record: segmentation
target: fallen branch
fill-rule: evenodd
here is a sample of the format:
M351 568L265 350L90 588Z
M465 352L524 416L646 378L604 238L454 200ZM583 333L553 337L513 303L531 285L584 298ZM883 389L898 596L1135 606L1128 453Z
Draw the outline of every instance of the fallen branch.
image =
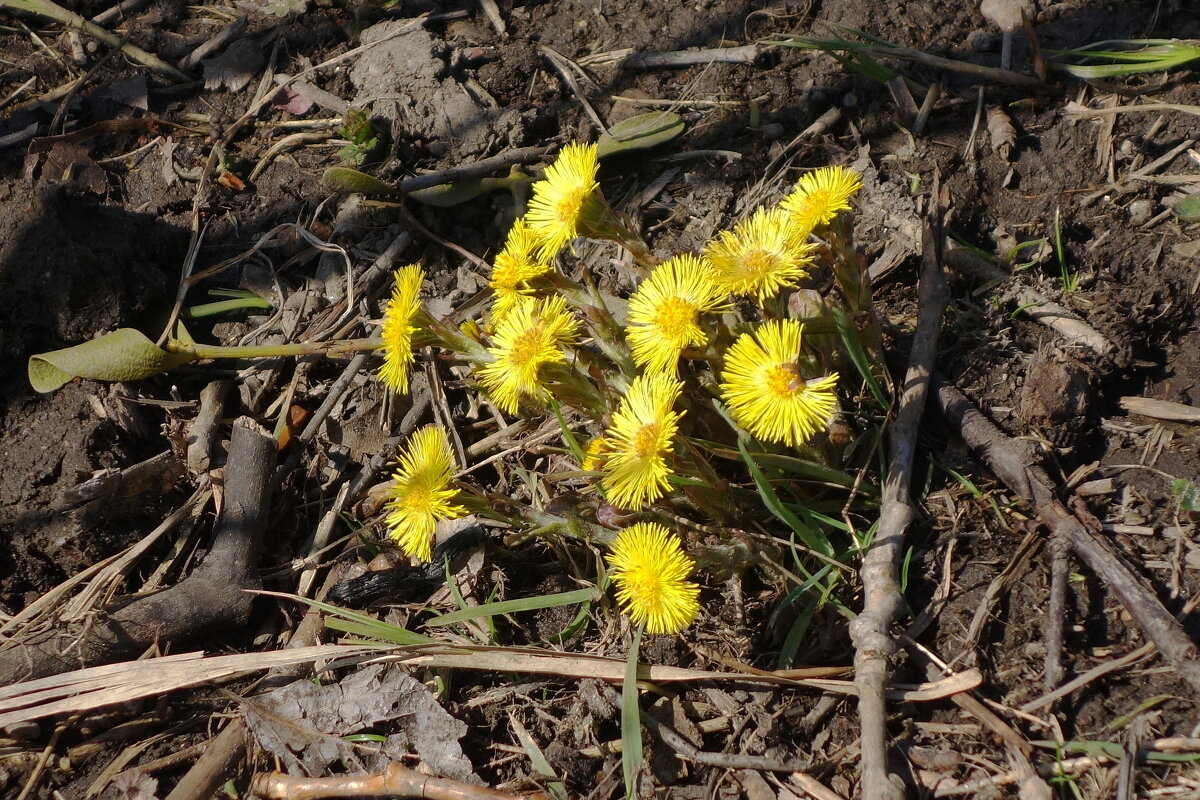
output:
M862 613L849 625L855 648L855 683L859 696L862 759L861 796L872 798L903 798L903 786L888 779L885 688L888 682L888 659L897 645L889 630L902 604L897 578L904 537L913 515L909 494L914 452L935 358L941 317L950 295L941 264L942 227L947 199L936 174L923 235L923 264L919 293L920 312L899 409L890 430L891 453L883 495L879 527L860 569L864 596Z
M1122 562L1106 537L1100 534L1098 524L1076 498L1068 499L1071 509L1059 499L1056 484L1038 463L1035 455L1018 441L1009 438L979 412L960 391L940 378L935 378L936 397L941 412L958 430L970 448L978 454L997 477L1032 506L1047 529L1069 542L1077 555L1116 595L1147 639L1153 643L1167 660L1196 691L1200 691L1200 663L1196 662L1197 648L1178 621L1164 607L1152 590Z
M215 527L213 544L201 565L185 580L165 591L124 601L100 616L33 636L0 653L0 686L66 672L78 668L135 658L151 647L219 632L244 625L249 617L252 597L243 590L260 586L257 570L257 554L267 519L276 447L274 438L251 419L243 417L235 421L226 469L224 507Z

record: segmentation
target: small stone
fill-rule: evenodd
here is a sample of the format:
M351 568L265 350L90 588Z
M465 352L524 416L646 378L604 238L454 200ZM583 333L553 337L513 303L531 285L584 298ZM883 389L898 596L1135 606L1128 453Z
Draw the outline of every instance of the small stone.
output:
M1145 224L1150 218L1153 212L1155 205L1154 201L1147 199L1139 199L1130 203L1127 209L1129 216L1129 220L1132 225L1139 226Z

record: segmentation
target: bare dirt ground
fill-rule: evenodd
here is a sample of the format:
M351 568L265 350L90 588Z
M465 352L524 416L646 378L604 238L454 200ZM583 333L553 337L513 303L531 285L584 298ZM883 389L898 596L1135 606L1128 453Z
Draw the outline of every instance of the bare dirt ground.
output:
M31 391L25 360L126 325L157 335L172 309L192 237L202 229L194 274L242 254L283 223L263 257L243 259L191 287L188 304L207 301L206 288L249 287L286 309L272 330L296 339L330 324L344 295L344 261L310 246L314 240L343 246L358 277L395 243L395 264L422 261L432 281L425 294L449 313L486 285L487 271L461 251L489 259L514 216L512 195L493 192L449 208L364 203L328 191L320 179L345 144L335 129L347 107L367 108L382 135L363 168L390 183L529 147L595 140L598 128L652 108L680 113L686 132L664 147L604 162L604 194L635 220L658 256L694 249L789 188L803 169L834 162L863 172L856 231L899 376L917 323L922 221L918 200L938 176L949 189L952 298L943 318L936 368L1006 434L1023 441L1130 571L1197 642L1196 498L1186 492L1198 474L1197 425L1131 410L1128 397L1200 405L1200 331L1196 324L1200 230L1170 212L1197 172L1195 72L1187 70L1085 83L1055 72L1039 87L1017 87L928 64L883 60L941 94L920 131L887 88L821 53L762 45L734 64L706 55L683 67L636 64L629 55L744 46L788 32L829 38L841 24L929 54L996 67L1001 37L972 3L795 2L501 1L494 21L483 4L277 4L142 4L103 26L174 65L241 16L247 23L183 78L164 76L39 17L0 15L0 114L0 267L0 623L8 623L66 580L140 542L207 480L182 466L202 388L217 378L239 378L223 417L249 414L271 427L287 407L313 414L343 371L344 358L256 370L203 363L135 383L76 380L47 395ZM1196 691L1177 661L1157 656L1136 616L1086 561L1055 549L1044 520L964 444L956 427L933 409L925 417L914 473L915 516L904 551L905 605L895 630L914 637L889 662L897 685L927 682L926 657L981 676L969 708L948 697L891 699L886 720L889 764L913 796L1200 797ZM356 762L340 748L319 758L295 734L290 762L262 742L271 707L242 704L209 683L91 712L8 726L0 740L0 791L7 797L208 797L216 789L181 781L235 717L253 735L215 784L244 797L254 774L377 771L392 760L513 793L543 790L590 798L622 797L619 713L602 680L502 671L346 671L342 692L400 699L366 711L356 732L393 738ZM639 795L679 797L849 797L861 794L859 710L851 696L804 687L719 680L657 686L642 702L703 754L696 756L646 733L647 767ZM429 406L389 400L369 377L370 359L314 439L279 455L288 469L272 500L261 563L264 589L297 591L295 565L334 502L347 510L332 540L365 523L372 541L381 529L377 506L335 497L369 464L386 468L404 431L429 418ZM757 568L704 584L702 619L682 637L647 640L644 662L709 670L805 668L847 679L854 654L845 619L829 605L817 612L792 663L779 664L792 621L786 580ZM1200 38L1200 17L1190 3L1038 2L1032 23L1046 51L1117 38ZM587 548L492 538L475 557L482 600L578 589ZM226 655L279 650L304 616L299 605L259 597L241 622L161 649ZM205 506L128 566L118 596L173 585L192 570L190 552L207 546L214 510ZM522 646L553 638L575 615L548 610L503 621L496 642ZM607 617L554 645L567 653L623 657L627 640ZM149 477L88 501L80 484L165 453ZM1050 301L1103 337L1091 347L1032 318ZM197 340L234 342L268 318L189 322ZM497 427L460 398L449 412L471 443ZM343 56L248 116L265 85ZM363 556L357 539L314 560L340 569ZM347 701L309 694L295 701L309 717ZM418 619L422 599L381 611L400 624ZM1067 112L1152 103L1188 105L1092 115ZM1016 35L1013 68L1031 75L1029 45ZM838 590L846 607L860 608L859 584L849 578ZM31 630L4 629L0 648L13 648ZM263 687L224 682L224 688L251 698ZM408 32L373 48L351 51L408 25ZM105 3L71 4L85 18L102 12ZM384 284L365 287L372 315ZM1055 563L1066 595L1051 598ZM31 136L88 133L47 143Z

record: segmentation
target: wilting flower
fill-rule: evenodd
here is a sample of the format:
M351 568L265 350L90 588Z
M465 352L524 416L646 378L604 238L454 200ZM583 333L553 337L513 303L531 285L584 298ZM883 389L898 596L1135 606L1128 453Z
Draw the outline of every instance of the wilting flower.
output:
M414 432L401 454L387 505L388 513L386 521L391 536L406 554L425 562L431 559L433 538L438 520L456 519L466 514L466 509L451 502L458 493L449 485L455 469L454 458L447 435L442 428L431 425Z
M413 264L397 270L392 295L384 310L382 325L382 335L384 360L378 375L385 385L402 394L407 393L410 367L415 360L412 348L412 338L416 329L413 321L420 307L419 294L424 278L423 270L419 265Z
M489 285L493 290L495 298L492 310L493 320L499 320L515 306L529 296L528 282L552 270L552 264L538 253L540 240L523 218L518 218L509 230L504 247L496 256Z
M753 296L760 304L783 289L793 287L808 274L808 268L815 245L805 242L810 229L801 229L792 223L787 212L777 208L759 210L732 230L723 232L705 247L703 255L713 268L716 284L725 292Z
M793 319L764 322L754 333L741 335L727 351L721 386L722 396L736 422L759 439L798 447L805 443L828 423L836 408L835 390L838 374L807 381L801 376L799 363L803 325Z
M672 469L666 461L673 451L673 441L682 413L671 410L682 389L682 384L669 375L661 373L646 373L634 379L613 417L605 438L608 448L602 468L605 474L601 484L611 505L635 511L665 494Z
M711 268L695 255L679 255L656 267L640 285L629 301L626 336L636 363L651 372L667 372L675 369L680 353L686 346L703 346L709 339L699 323L700 314L717 310L727 295L716 283Z
M488 350L494 359L481 369L479 375L480 383L500 408L507 413L516 413L522 396L541 399L548 395L539 377L539 371L544 365L566 362L561 346L575 340L579 328L561 295L546 299L521 303L512 308L498 323L493 338L494 346Z
M682 550L680 542L663 525L644 521L623 529L612 543L611 551L607 558L618 601L635 624L644 624L647 632L657 634L677 634L689 625L699 612L698 585L686 580L696 564Z
M862 186L862 179L858 173L840 166L829 166L816 169L802 176L794 189L781 203L781 208L791 216L794 225L807 231L827 224L833 220L839 212L850 209L849 200Z
M548 260L579 234L580 222L594 203L599 187L596 177L599 169L596 145L572 143L565 146L554 163L546 169L544 179L534 184L526 218L530 227L541 241L540 253Z

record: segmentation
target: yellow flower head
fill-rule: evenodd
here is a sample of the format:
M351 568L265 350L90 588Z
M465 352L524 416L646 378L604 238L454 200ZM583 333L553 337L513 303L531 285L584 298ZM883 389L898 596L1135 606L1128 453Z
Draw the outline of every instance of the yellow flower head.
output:
M794 189L781 203L781 208L790 214L795 225L800 228L811 231L832 221L839 212L850 209L849 200L862 186L861 176L852 170L839 166L817 168L803 176Z
M545 259L553 258L563 247L578 235L580 220L588 210L599 188L596 178L599 167L596 145L572 143L565 146L554 163L546 169L544 179L533 184L533 194L526 216L529 226L541 241L540 252Z
M741 335L727 351L721 387L722 396L736 422L759 439L798 447L805 443L828 423L836 408L835 390L838 374L807 381L800 375L799 362L803 325L793 319L764 322L754 333Z
M623 529L612 543L611 553L607 557L618 600L635 624L645 624L646 631L653 634L677 634L689 625L699 613L698 585L686 580L696 564L682 550L679 540L670 534L666 527L656 523L642 522Z
M419 294L424 278L423 270L419 265L413 264L395 271L395 283L392 295L384 310L382 328L384 360L378 374L383 383L400 394L408 393L409 368L415 359L412 349L412 338L416 329L412 322L420 307Z
M504 247L495 259L490 284L495 296L492 312L494 320L498 320L529 295L531 290L527 286L527 282L552 270L550 262L538 254L540 240L523 218L518 218L509 230Z
M499 321L493 337L494 346L488 349L494 360L483 367L479 372L480 383L500 408L507 413L516 413L522 395L540 399L548 394L539 379L539 371L543 365L566 362L561 346L574 341L578 333L578 324L571 314L562 295L546 299L520 303Z
M787 213L779 208L759 210L732 230L723 232L705 247L703 255L713 268L717 285L725 292L753 296L760 304L785 288L790 288L807 275L812 253L816 246L805 242L810 229L801 229L792 224Z
M666 491L671 470L666 458L673 452L673 441L682 413L671 410L682 389L682 384L669 375L662 373L646 373L634 379L613 417L605 438L608 449L602 468L605 474L601 484L611 504L624 509L637 510L662 496Z
M581 469L585 471L598 471L602 469L609 450L609 444L603 436L597 436L590 440L585 450Z
M681 350L688 346L703 346L709 339L699 324L699 315L718 309L727 295L717 285L710 267L695 255L683 253L657 266L629 300L627 337L635 362L650 372L674 372Z
M432 542L438 520L455 519L468 513L464 508L451 502L458 493L449 486L455 467L453 454L445 431L439 427L431 425L414 432L401 454L387 505L387 523L391 536L406 554L425 562L431 560Z

